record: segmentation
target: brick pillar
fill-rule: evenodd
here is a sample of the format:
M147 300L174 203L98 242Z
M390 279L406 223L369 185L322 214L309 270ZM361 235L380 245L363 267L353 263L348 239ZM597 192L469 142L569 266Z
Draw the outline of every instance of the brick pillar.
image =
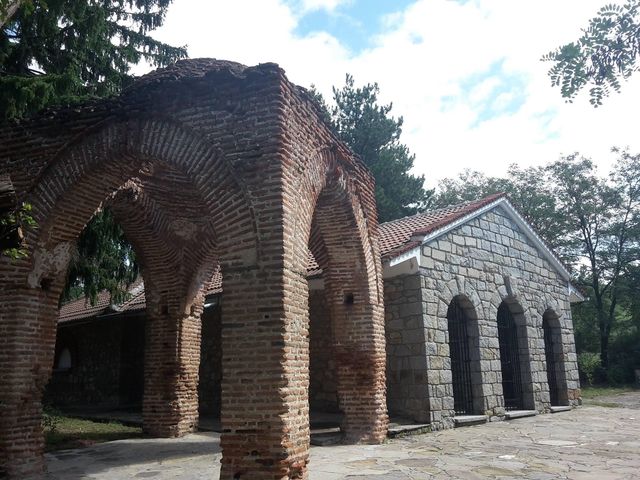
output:
M185 314L177 304L161 300L152 300L150 294L147 298L147 308L145 346L145 378L143 408L143 428L148 434L159 437L177 437L197 430L199 417L198 412L198 381L200 357L201 323L202 304L198 305Z
M3 284L0 295L0 478L20 479L32 476L40 476L44 470L44 441L41 423L42 406L41 401L44 388L49 379L52 366L55 343L58 292L46 291L40 288L14 287Z
M330 305L333 333L333 350L337 367L338 403L344 414L342 429L347 443L380 443L386 436L388 420L386 404L386 362L383 306L373 303L364 289L357 289L345 279L340 282L330 273L327 283L327 298Z
M222 334L223 369L221 418L223 430L221 438L222 456L221 479L307 479L309 438L308 385L308 318L307 314L308 292L305 279L301 271L295 273L279 264L242 267L223 267Z
M331 314L333 337L333 349L337 370L338 404L344 415L342 430L347 443L381 443L386 436L388 421L386 398L386 347L383 298L380 259L376 244L371 242L377 232L367 232L367 222L358 197L354 194L344 191L337 184L329 188L319 197L311 226L311 237L309 245L323 271L327 300Z

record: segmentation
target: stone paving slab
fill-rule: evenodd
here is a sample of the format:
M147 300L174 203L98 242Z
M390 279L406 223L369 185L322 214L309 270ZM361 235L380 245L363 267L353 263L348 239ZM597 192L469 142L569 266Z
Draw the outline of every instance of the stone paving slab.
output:
M617 480L640 479L640 413L637 409L585 406L572 411L442 431L391 440L381 445L311 447L310 480L369 479L409 480L422 479L518 479ZM108 480L147 478L160 480L171 479L217 479L219 472L219 436L215 433L198 433L179 439L140 439L111 442L89 448L59 452L47 455L50 480L100 479ZM640 392L633 393L640 401Z

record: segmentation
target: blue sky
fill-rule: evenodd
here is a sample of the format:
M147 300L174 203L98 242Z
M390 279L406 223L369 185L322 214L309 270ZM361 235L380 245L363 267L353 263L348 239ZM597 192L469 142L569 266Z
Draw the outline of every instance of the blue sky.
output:
M611 146L628 146L640 152L640 141L635 120L640 99L640 75L636 75L598 109L593 109L584 97L568 105L546 75L550 66L539 59L551 49L575 39L602 5L602 0L538 0L532 3L509 0L235 0L226 3L206 0L175 0L156 38L177 45L187 45L190 57L210 57L233 60L249 65L265 62L278 62L292 82L308 87L313 84L329 99L334 86L343 86L346 72L353 75L357 84L378 82L381 102L393 102L393 115L405 117L402 140L415 155L415 173L423 173L432 187L441 178L453 176L465 169L477 169L491 175L502 175L514 160L524 166L542 164L578 150L591 157L606 170L612 161Z
M368 48L373 47L375 37L385 30L386 24L385 20L391 15L404 11L408 6L412 4L414 0L398 0L394 1L376 0L352 0L339 5L332 11L322 8L316 9L302 13L295 31L299 35L303 36L320 31L325 32L333 36L346 46L353 54L357 54ZM300 2L292 1L290 3L294 10L302 10Z

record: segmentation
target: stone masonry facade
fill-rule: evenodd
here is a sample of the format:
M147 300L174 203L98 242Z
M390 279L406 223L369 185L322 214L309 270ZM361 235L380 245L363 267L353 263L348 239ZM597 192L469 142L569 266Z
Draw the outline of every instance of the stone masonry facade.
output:
M429 423L432 429L451 428L456 414L454 407L455 373L453 340L449 320L452 305L458 305L465 318L469 367L468 376L469 414L495 420L504 418L506 408L503 389L501 354L497 314L501 307L510 311L515 323L518 342L514 347L520 371L523 409L546 412L553 406L576 405L580 397L577 373L567 283L526 233L513 221L514 213L504 204L495 206L419 247L421 265L415 272L388 276L384 282L387 365L387 404L390 414L419 423ZM334 342L334 328L321 275L317 274L310 280L309 301L309 408L314 411L341 413ZM218 416L220 412L222 366L221 362L222 294L217 294L213 307L206 309L201 319L203 335L201 353L199 396L201 414ZM75 328L77 337L94 338L85 325L81 324ZM86 379L87 403L92 403L91 394L95 389L93 377ZM556 398L551 401L551 381L556 383ZM388 236L388 224L382 224L383 240ZM58 341L64 344L66 339L60 334L67 328L60 328ZM545 348L545 335L551 340L552 348ZM49 389L65 390L53 382ZM100 331L101 322L96 322L96 331Z
M14 262L2 256L0 266L0 476L14 479L43 476L42 395L53 368L59 299L76 238L97 209L108 205L135 249L142 267L146 301L143 417L144 429L150 436L181 436L197 427L202 312L209 281L219 269L223 276L221 414L222 479L306 479L309 454L309 325L307 269L309 248L323 271L332 326L338 397L343 411L345 439L350 442L379 443L385 438L388 420L386 411L384 310L382 294L382 273L373 176L325 124L320 108L304 90L290 83L275 63L252 67L209 59L186 60L141 78L120 96L76 107L47 111L32 119L0 127L0 174L10 173L19 201L31 202L38 229L27 232L25 240L29 256Z
M504 419L508 410L521 409L545 413L553 406L573 406L580 402L569 302L578 300L562 267L505 199L496 196L382 224L380 238L385 266L384 295L386 326L387 408L392 415L415 422L430 424L431 429L451 428L463 416L494 420ZM121 310L123 319L88 318L70 303L61 313L56 352L69 347L78 352L78 364L68 372L55 372L46 395L68 406L78 400L91 408L116 399L112 407L128 404L121 392L138 392L138 403L142 402L143 350L137 348L137 362L127 353L134 342L144 343L134 331L149 331L143 324L127 334L121 328L145 317L138 286L137 293ZM340 330L333 318L323 272L313 266L308 274L309 336L309 409L319 412L344 413L345 397L342 391L336 337ZM200 319L202 332L198 392L199 412L204 415L217 416L223 411L223 329L233 327L224 317L225 294L219 281L214 280L205 302L207 306ZM117 379L121 358L138 367L138 373ZM506 321L512 340L509 349L504 346L505 333L500 325ZM96 359L73 347L82 339L86 351L95 352ZM97 366L106 357L112 365L101 375ZM322 262L323 247L310 243ZM456 405L462 387L466 403ZM466 375L460 375L460 358L466 365ZM113 379L110 391L102 378ZM343 302L354 294L350 287ZM138 386L131 384L132 377L138 378ZM505 377L513 379L505 388ZM123 391L116 385L129 384ZM73 379L72 388L64 379ZM108 308L103 314L114 316Z
M106 377L123 382L123 390L109 392L97 381L94 401L128 402L129 382L142 393L143 428L149 436L177 437L197 429L200 409L221 413L221 479L308 479L310 407L341 411L344 442L379 443L385 439L389 412L442 428L453 426L460 383L451 359L452 317L466 328L462 343L473 412L497 420L505 415L505 388L516 389L520 408L542 412L551 408L548 361L553 363L556 402L572 406L580 397L570 310L571 286L565 270L526 227L505 200L495 197L378 225L372 175L326 124L321 110L307 91L290 83L275 63L248 67L233 62L201 59L183 61L143 77L118 97L71 108L56 109L0 129L0 174L10 174L19 201L31 202L38 229L28 231L24 240L29 256L14 261L0 257L0 478L41 478L44 474L41 416L44 389L62 352L55 347L59 301L75 240L95 212L108 206L138 254L144 282L144 323L133 332L105 333L106 349L94 351L132 366L130 379L115 367ZM222 299L214 311L206 307L215 278L221 278ZM77 390L49 392L75 402ZM84 374L95 376L95 359L86 363ZM134 339L144 337L143 350ZM73 371L65 377L73 385Z
M422 265L418 272L385 280L385 290L389 389L388 398L390 414L400 415L431 423L432 429L447 428L453 426L454 406L447 312L453 299L460 299L469 318L469 342L474 414L485 415L491 419L501 419L505 414L497 317L499 307L504 301L514 317L517 328L520 365L523 382L523 408L543 412L550 410L550 400L545 357L543 317L552 317L555 340L556 373L561 385L561 404L577 406L580 396L577 364L567 284L505 211L499 206L421 246Z

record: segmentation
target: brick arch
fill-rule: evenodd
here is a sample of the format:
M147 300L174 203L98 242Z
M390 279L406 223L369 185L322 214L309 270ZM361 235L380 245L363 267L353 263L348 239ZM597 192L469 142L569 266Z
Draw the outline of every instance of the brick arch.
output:
M10 342L19 343L19 323L24 318L36 334L38 343L32 366L17 369L11 381L20 382L10 389L12 398L31 398L28 410L20 413L30 419L28 424L0 425L4 432L2 448L9 458L20 456L26 445L33 450L38 462L42 462L42 434L39 419L41 411L40 398L50 375L54 350L57 306L74 241L99 206L107 201L133 178L151 176L149 171L161 165L168 166L191 180L200 207L209 219L225 258L230 262L239 257L257 257L258 241L253 212L246 193L222 155L215 147L178 125L164 122L139 120L101 126L88 135L83 132L81 141L73 142L57 153L23 197L33 205L33 214L40 227L28 233L26 241L31 255L14 266L3 259L2 267L12 285L2 300L13 310L5 312L6 318L12 318L7 335ZM187 314L156 308L165 325L163 332L170 336L189 335L199 342L199 315L202 310L203 295L193 291L193 283L187 288L194 298L192 311ZM164 436L178 435L194 428L197 415L197 391L190 400L188 405L196 405L186 417L179 412L149 431L154 434ZM161 257L172 254L169 250L152 253L159 245L146 239L138 242L137 251L144 251L145 263L159 263ZM194 379L191 368L184 368L177 360L169 373L190 384L197 385L197 365ZM39 467L25 463L17 466L26 470ZM153 300L153 282L148 280L150 296ZM159 397L157 404L166 404L166 395ZM29 304L13 299L30 298ZM29 383L21 382L20 378L33 378ZM179 351L176 358L190 356ZM195 265L198 271L204 270L202 265ZM210 259L210 251L203 259Z
M308 247L317 248L313 253L321 269L326 250L321 247L321 233L318 227L316 216L319 207L327 206L342 208L347 216L355 223L354 233L359 252L368 277L373 278L382 272L381 263L375 260L379 257L377 242L372 238L377 236L377 214L375 210L375 202L365 201L363 197L374 195L372 187L373 180L371 174L354 158L345 158L337 149L337 145L326 145L315 152L295 181L293 189L297 197L294 219L295 224L294 231L303 237L297 243L296 258L302 262L306 262L305 252ZM381 301L381 291L377 281L367 287L372 302ZM301 262L302 267L307 266Z
M198 392L201 333L201 317L204 307L205 289L219 263L219 251L216 246L213 225L207 222L194 237L184 236L182 246L171 227L176 219L154 199L153 188L147 189L132 185L130 189L120 191L109 204L136 252L141 252L146 301L145 366L143 408L143 427L146 432L155 436L172 437L196 430L198 423Z
M150 120L132 120L127 122L108 125L79 141L72 143L55 156L26 197L34 206L34 216L40 225L35 238L29 238L31 246L46 250L60 244L74 240L101 202L131 178L147 175L146 170L152 170L157 163L170 165L190 179L200 199L203 212L212 218L219 241L232 249L237 241L237 235L250 223L252 232L250 240L256 252L259 241L250 200L232 167L219 150L190 131L174 123Z
M49 315L60 294L51 278L63 274L73 240L103 200L131 179L154 178L153 168L168 165L190 180L202 211L210 214L224 280L223 316L230 327L223 329L222 431L222 478L305 478L308 459L309 429L307 413L308 337L306 250L318 195L325 187L327 172L342 171L337 181L348 194L340 204L355 219L352 238L358 239L362 270L378 278L368 278L369 289L354 293L363 303L350 310L359 313L360 337L346 371L353 400L349 425L350 439L378 442L384 437L386 422L384 371L384 329L373 178L332 132L305 93L287 80L283 70L272 63L251 67L211 59L186 60L142 79L121 96L72 109L59 109L20 124L0 127L0 168L9 170L21 200L30 200L41 228L27 237L31 256L13 265L1 260L4 279L0 297L0 366L8 372L0 390L3 412L0 418L0 476L6 472L14 479L43 472L39 398L50 369L55 326ZM174 335L199 312L200 284L207 275L206 264L215 255L210 247L194 270L194 278L187 290L194 297L193 309L171 308L181 302L163 300L161 292L150 289L151 316L174 319ZM305 178L323 145L329 145L336 168L320 168L316 194L293 186L300 175ZM182 376L179 367L170 374ZM360 316L362 306L370 315Z
M178 310L188 314L192 299L196 298L219 266L220 254L214 224L209 221L196 227L187 220L175 218L154 200L154 195L134 184L130 189L122 190L106 204L111 207L117 220L123 227L126 238L130 241L141 260L142 271L147 267L154 271L154 279L146 282L150 286L157 283L180 285L180 295L186 295ZM184 224L187 231L191 228L190 237L175 230ZM182 243L182 248L177 247Z
M380 277L381 267L376 243L377 229L376 212L364 199L371 181L369 175L354 158L341 157L331 146L317 151L296 180L293 190L296 196L293 221L296 235L294 264L301 270L306 266L309 248L323 273L326 300L329 307L332 329L332 354L337 365L338 401L344 417L342 428L347 441L377 443L385 437L387 422L386 403L384 318Z

